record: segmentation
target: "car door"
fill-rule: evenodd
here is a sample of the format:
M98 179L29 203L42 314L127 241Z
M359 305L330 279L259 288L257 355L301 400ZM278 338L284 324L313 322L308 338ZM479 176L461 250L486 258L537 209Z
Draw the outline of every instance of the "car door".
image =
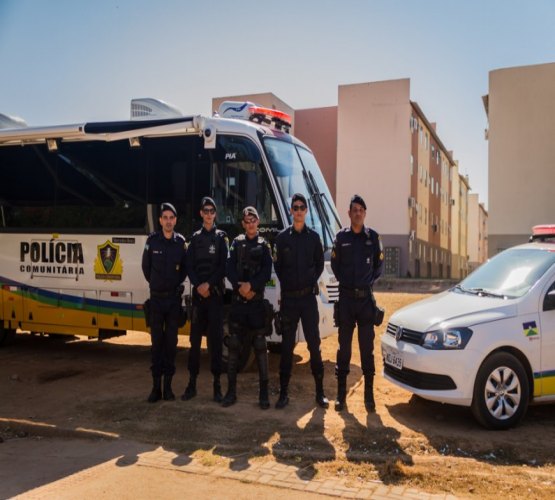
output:
M552 279L544 291L540 299L540 329L539 333L541 337L541 371L539 375L534 368L534 375L536 379L540 376L541 384L541 392L542 396L555 395L555 279Z

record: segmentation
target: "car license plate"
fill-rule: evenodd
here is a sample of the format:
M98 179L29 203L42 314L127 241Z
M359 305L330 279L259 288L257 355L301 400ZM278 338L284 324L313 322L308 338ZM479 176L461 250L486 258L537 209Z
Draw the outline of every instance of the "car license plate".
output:
M399 352L395 350L391 349L386 349L388 350L384 350L384 359L385 363L391 366L400 370L403 368L403 355Z

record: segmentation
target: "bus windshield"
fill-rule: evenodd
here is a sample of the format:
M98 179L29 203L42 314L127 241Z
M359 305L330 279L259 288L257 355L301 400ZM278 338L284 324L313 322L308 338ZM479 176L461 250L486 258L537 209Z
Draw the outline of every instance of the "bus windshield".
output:
M308 226L317 232L320 236L325 250L331 249L335 233L340 229L341 225L328 188L320 169L312 153L299 145L268 137L264 139L264 144L270 164L283 200L286 206L290 225L292 221L289 209L293 194L300 193L305 194L309 206L306 221Z

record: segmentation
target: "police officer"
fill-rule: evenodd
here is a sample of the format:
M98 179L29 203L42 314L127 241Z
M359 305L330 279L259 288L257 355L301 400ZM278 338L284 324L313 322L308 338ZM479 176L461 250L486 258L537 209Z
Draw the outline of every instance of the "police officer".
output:
M231 245L226 267L226 274L233 287L232 302L229 320L230 336L229 340L228 377L228 390L221 405L225 407L233 405L236 401L236 381L240 348L246 340L251 342L254 348L259 370L259 406L263 409L267 409L270 405L268 393L268 362L266 338L266 311L264 303L264 288L271 275L272 259L269 244L258 234L259 218L257 210L251 206L247 206L243 211L242 225L245 230L245 234L240 235L234 239Z
M216 228L215 224L216 212L216 205L213 199L209 197L204 197L201 202L200 214L203 221L203 227L198 231L194 233L189 243L187 253L187 273L193 287L192 302L192 317L190 338L191 346L188 359L189 383L181 399L188 400L197 395L196 380L199 373L200 361L200 349L203 332L207 331L207 340L211 361L211 372L213 376L213 400L221 403L222 399L220 380L222 364L223 316L223 297L225 290L224 282L226 261L228 254L228 241L226 233Z
M280 232L276 239L274 266L281 285L281 316L282 336L280 370L280 394L275 406L279 409L284 408L289 403L288 386L291 374L297 326L300 319L310 354L310 364L316 387L316 403L326 409L329 405L323 389L324 368L320 350L319 315L316 297L318 293L318 280L324 268L324 257L322 244L317 233L306 226L307 202L304 195L298 193L293 195L290 209L293 219L293 225Z
M169 203L161 203L159 220L162 230L150 234L145 245L142 260L142 269L150 289L150 317L152 349L151 349L153 388L147 400L152 403L161 399L168 400L175 400L171 385L173 376L175 372L175 359L177 347L177 333L181 307L182 284L186 276L186 245L185 238L174 230L177 220L177 213L175 207ZM160 379L164 377L163 394Z
M365 381L364 400L367 411L372 412L376 410L373 393L373 382L375 371L373 352L374 342L374 320L376 309L372 287L383 271L383 249L380 237L377 232L364 225L366 213L366 204L360 195L355 195L351 198L348 215L351 221L350 227L341 229L337 234L334 242L331 259L332 269L339 282L339 348L337 352L336 372L338 383L338 390L335 408L338 412L344 409L346 397L346 382L350 365L352 340L355 322L358 326L358 338L362 369Z

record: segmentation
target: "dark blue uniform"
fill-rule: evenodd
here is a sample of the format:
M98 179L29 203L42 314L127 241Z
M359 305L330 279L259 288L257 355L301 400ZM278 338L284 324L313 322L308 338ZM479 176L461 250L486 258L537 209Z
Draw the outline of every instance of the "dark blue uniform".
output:
M364 227L360 233L354 233L350 227L341 230L337 233L332 252L331 261L332 270L339 282L339 348L337 352L337 359L336 370L338 377L347 375L350 370L351 348L353 332L356 324L358 325L358 337L362 370L365 376L373 377L375 370L373 351L374 343L374 327L375 305L371 287L381 274L383 269L383 248L379 234L370 228Z
M299 233L292 226L280 232L276 239L275 246L276 258L274 266L277 275L280 281L281 293L281 308L282 342L280 368L280 380L281 392L287 392L287 387L292 369L293 354L296 338L297 327L300 319L310 354L311 371L317 381L317 393L318 391L318 381L323 379L324 368L320 350L319 315L316 297L318 290L318 280L324 268L324 257L322 244L317 233L305 225ZM287 395L283 394L283 403L287 404Z
M270 246L260 235L250 239L243 233L235 238L231 245L226 267L226 274L233 287L232 303L229 319L230 336L229 341L228 379L229 383L228 393L224 399L224 406L235 403L236 378L240 348L243 343L245 334L250 336L255 352L259 370L259 378L262 392L265 386L267 394L268 374L268 365L265 324L266 320L266 313L263 299L265 286L271 276L272 260ZM249 282L255 295L251 300L246 300L239 294L238 290L242 282Z
M152 347L151 351L152 363L151 369L153 377L167 376L172 377L175 372L175 359L177 347L177 334L181 303L182 284L186 276L186 244L185 239L181 234L174 232L170 239L166 239L161 231L152 233L148 237L144 250L142 260L142 267L144 275L149 284L150 292L150 316Z
M188 367L191 377L195 377L199 374L200 360L200 349L203 332L207 332L207 339L211 360L211 373L215 376L221 375L223 327L223 296L226 288L224 283L226 264L228 253L228 241L226 233L214 227L208 232L204 227L198 231L194 233L189 243L187 253L187 273L193 287L193 307L190 340L191 344L188 361ZM210 295L207 299L198 294L196 286L207 282L210 286Z

